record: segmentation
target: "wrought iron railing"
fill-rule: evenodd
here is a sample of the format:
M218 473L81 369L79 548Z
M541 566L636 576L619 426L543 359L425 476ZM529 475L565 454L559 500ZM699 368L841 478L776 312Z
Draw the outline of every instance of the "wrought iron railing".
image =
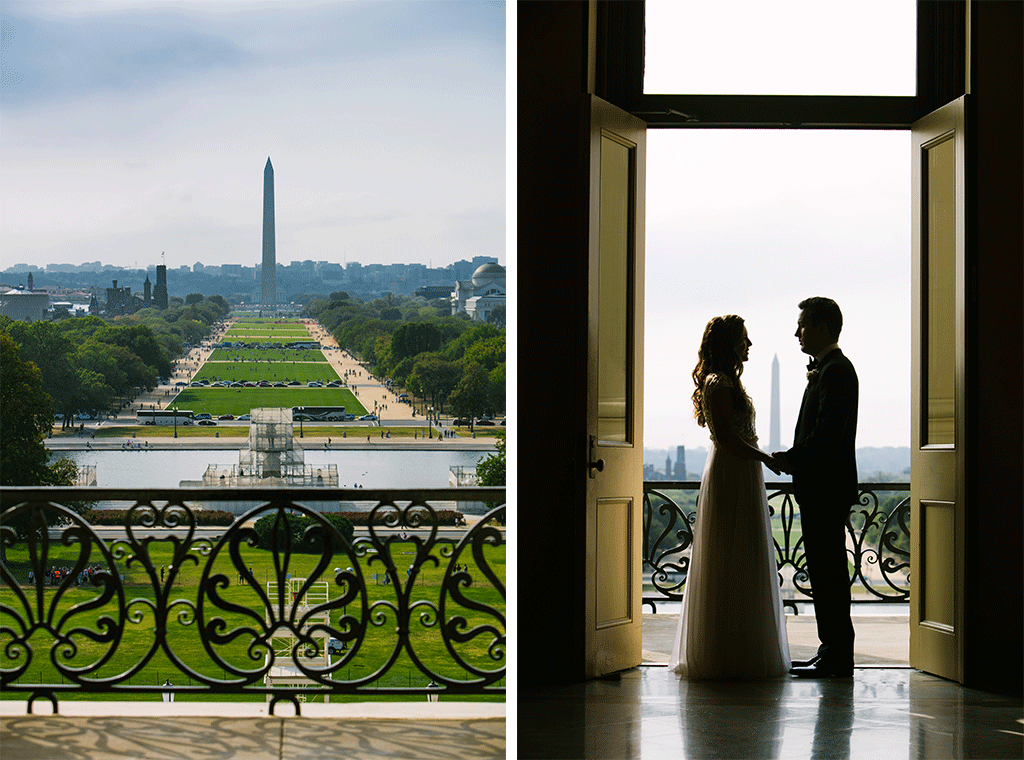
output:
M908 483L860 483L857 503L851 509L847 524L847 551L855 602L909 602L909 537L910 503ZM680 601L683 596L697 511L696 504L700 483L692 481L646 481L644 485L643 560L644 580L644 603L656 611L658 602ZM767 483L769 511L771 515L780 582L785 603L792 607L811 598L798 510L789 481ZM888 495L886 505L879 501Z
M389 491L328 489L156 490L78 488L9 488L0 493L3 509L0 515L0 690L27 697L29 713L35 699L50 700L56 713L58 698L74 695L190 695L253 698L294 703L329 696L444 698L449 695L503 695L506 660L505 621L504 488ZM128 502L124 523L115 529L89 525L73 506L87 502ZM443 505L457 500L500 504L470 527L443 527ZM354 502L375 504L351 537L344 522L312 510L309 503ZM206 527L199 504L234 501L260 504L225 527Z

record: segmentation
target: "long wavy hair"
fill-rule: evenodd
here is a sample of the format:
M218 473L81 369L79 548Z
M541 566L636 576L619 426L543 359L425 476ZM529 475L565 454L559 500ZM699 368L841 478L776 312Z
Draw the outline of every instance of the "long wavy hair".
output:
M704 410L704 387L707 376L713 373L731 379L733 383L733 403L736 408L747 409L752 403L739 380L743 369L743 364L735 349L743 339L744 320L735 314L712 318L706 326L698 353L698 362L691 374L696 388L692 395L694 414L698 424L703 427L708 425Z

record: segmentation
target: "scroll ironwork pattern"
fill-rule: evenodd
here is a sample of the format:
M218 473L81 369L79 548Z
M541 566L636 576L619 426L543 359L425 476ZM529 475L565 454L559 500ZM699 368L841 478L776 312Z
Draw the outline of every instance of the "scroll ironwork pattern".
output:
M0 533L0 686L21 693L53 702L72 692L136 694L161 692L254 695L295 703L319 695L504 695L505 660L504 505L492 510L467 530L446 528L433 504L457 500L504 503L504 489L487 488L420 491L263 490L257 491L132 491L125 489L4 489ZM115 538L103 535L66 504L86 499L128 500L132 505ZM373 504L364 527L352 538L307 504L356 499ZM202 500L260 503L223 529L200 529L192 504ZM268 521L271 546L261 550L257 519Z
M909 483L861 483L857 502L851 509L847 524L847 549L851 570L851 583L864 590L854 598L882 602L909 602L909 497L899 497L909 491ZM699 482L645 482L644 495L644 545L645 603L656 609L657 602L682 600L697 513L696 504ZM779 577L789 603L809 600L811 596L797 506L789 483L770 483L768 495L769 511L772 517ZM888 497L886 505L881 503L880 497Z

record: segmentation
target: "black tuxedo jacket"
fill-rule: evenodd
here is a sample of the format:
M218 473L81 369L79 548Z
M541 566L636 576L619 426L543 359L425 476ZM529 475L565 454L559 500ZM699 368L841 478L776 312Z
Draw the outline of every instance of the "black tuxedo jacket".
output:
M838 506L849 506L857 500L858 484L855 448L859 388L857 375L851 363L837 347L827 354L818 365L816 376L812 376L804 393L796 428L793 447L787 452L792 469L795 496L799 504L832 504Z

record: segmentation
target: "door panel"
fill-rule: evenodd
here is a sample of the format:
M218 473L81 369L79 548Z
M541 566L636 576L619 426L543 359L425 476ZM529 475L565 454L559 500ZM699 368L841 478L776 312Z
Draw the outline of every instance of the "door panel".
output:
M911 541L911 605L910 658L912 666L953 680L963 681L963 568L965 511L964 464L965 420L964 387L964 246L965 242L964 165L964 102L961 98L924 118L913 126L913 228L912 372Z
M589 95L590 127L590 195L588 281L587 408L588 446L586 539L586 673L589 678L639 665L642 657L641 608L642 401L640 397L642 360L643 210L645 124L637 118Z

